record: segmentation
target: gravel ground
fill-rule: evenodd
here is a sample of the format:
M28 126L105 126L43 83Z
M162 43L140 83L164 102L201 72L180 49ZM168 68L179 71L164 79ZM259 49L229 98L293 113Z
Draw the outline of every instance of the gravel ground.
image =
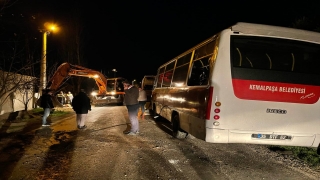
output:
M260 145L234 144L211 144L189 136L186 140L172 139L170 125L167 121L156 121L148 115L145 120L140 120L140 134L136 136L127 136L122 133L130 127L126 110L124 106L114 107L94 107L89 116L86 124L88 128L84 130L77 130L75 122L75 115L70 108L66 110L71 112L67 117L51 118L52 123L51 127L42 127L38 119L34 123L28 122L20 132L11 122L11 128L1 127L2 133L5 129L9 131L15 129L12 133L1 134L0 149L0 179L111 179L219 179L235 179L239 180L256 179L287 179L291 180L320 179L319 169L310 167L298 159L294 158L290 153L285 154L269 150L266 146Z

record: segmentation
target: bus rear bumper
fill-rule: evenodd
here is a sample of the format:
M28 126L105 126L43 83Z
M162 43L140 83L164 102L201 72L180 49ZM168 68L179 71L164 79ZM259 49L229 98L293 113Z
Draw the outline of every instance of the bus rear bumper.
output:
M220 129L211 129L207 128L207 135L205 139L206 142L217 143L240 143L255 144L276 145L293 146L314 147L318 147L320 142L320 134L302 134L281 132L253 131L228 130Z

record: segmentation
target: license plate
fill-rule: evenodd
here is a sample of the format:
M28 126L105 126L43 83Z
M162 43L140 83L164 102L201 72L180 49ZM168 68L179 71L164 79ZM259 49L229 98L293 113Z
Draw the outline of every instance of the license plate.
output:
M271 139L286 140L291 140L292 138L292 136L286 135L269 134L268 134L252 134L252 136L250 137L257 139Z

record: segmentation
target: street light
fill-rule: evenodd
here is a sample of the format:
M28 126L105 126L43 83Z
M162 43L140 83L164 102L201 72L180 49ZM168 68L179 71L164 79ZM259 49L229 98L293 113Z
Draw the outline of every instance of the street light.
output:
M117 70L116 69L112 69L112 70L114 73L114 77L116 77L116 74Z
M47 62L46 64L47 48L47 37L50 33L51 32L56 31L56 26L54 24L50 24L46 23L45 25L45 29L40 29L40 33L41 31L43 34L43 40L42 53L42 57L40 67L40 85L39 92L42 96L42 90L46 88L46 82L47 84L46 75L46 68Z

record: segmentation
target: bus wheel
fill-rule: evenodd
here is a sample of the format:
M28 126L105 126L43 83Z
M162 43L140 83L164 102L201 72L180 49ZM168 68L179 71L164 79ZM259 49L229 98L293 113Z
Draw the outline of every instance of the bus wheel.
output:
M187 134L180 129L179 115L178 117L178 115L174 115L174 117L172 121L172 133L173 137L178 139L182 139L186 138L186 136Z
M162 120L160 119L162 118L159 113L158 115L156 112L156 106L154 103L153 106L152 111L150 108L149 110L150 114L154 119L156 121Z
M156 115L155 111L156 113L155 109L156 107L154 103L152 106L152 108L149 108L149 112L151 116L156 116ZM149 106L151 106L150 104Z

